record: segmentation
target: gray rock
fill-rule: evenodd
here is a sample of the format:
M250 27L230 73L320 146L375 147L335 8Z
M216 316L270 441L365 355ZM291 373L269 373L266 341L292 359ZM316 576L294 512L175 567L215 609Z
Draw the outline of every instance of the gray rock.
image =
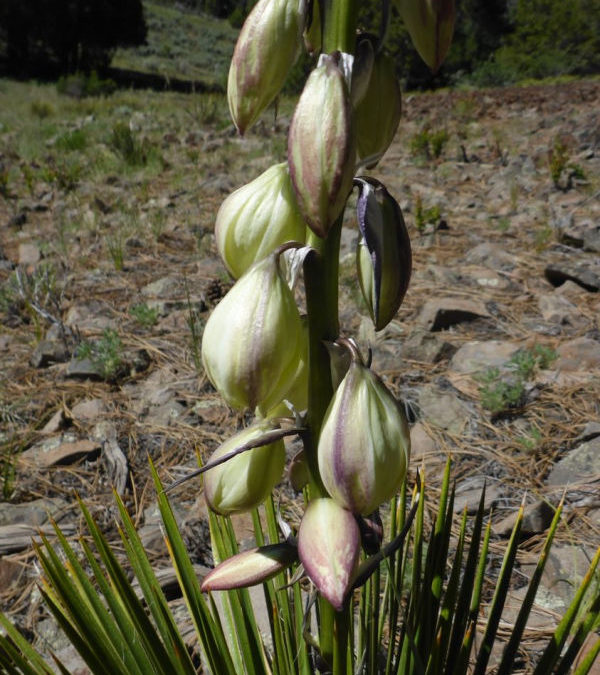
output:
M563 295L554 293L542 294L538 296L538 306L544 320L550 323L563 324L571 324L576 322L576 317L577 307Z
M558 461L550 473L546 481L550 485L554 486L565 485L575 483L585 483L600 475L600 437L596 437L591 440L583 443L567 453L565 457Z
M476 246L467 253L464 259L468 264L475 265L480 265L498 270L511 271L516 265L515 257L508 253L500 246L486 242Z
M600 371L600 342L587 337L580 337L562 344L557 348L558 359L554 362L553 367L559 371L581 371L588 372Z
M106 329L116 329L118 325L117 319L113 317L110 309L106 304L96 300L88 301L90 302L73 305L68 311L64 320L65 325L76 328L82 331L94 333L100 333Z
M431 333L420 330L412 334L401 346L401 355L404 359L416 361L424 363L436 363L445 358L449 358L456 348L453 345L439 336Z
M600 265L580 264L570 261L565 261L560 263L549 265L545 268L544 273L546 279L554 286L559 286L569 279L589 291L594 292L600 291Z
M526 538L543 532L548 528L554 516L555 510L551 505L544 501L540 500L525 506L521 529L521 536ZM507 537L511 534L517 519L518 513L518 509L514 511L492 526L493 531L499 536L503 537Z
M66 370L66 376L72 378L91 379L100 380L102 377L98 366L93 363L89 358L73 358L69 363Z
M583 240L583 247L584 251L600 253L600 225L596 225L585 230Z
M144 296L156 298L172 298L181 295L184 291L184 285L182 277L172 276L167 276L156 280L148 284L141 289L141 292Z
M457 350L450 361L449 368L452 371L463 374L475 374L493 367L502 368L519 349L518 345L512 342L491 340L486 342L478 341L471 341L464 344Z
M0 512L0 526L5 526L17 524L24 524L34 526L38 526L42 525L52 518L58 521L66 511L68 507L67 502L59 498L42 498L28 502L19 504L3 503Z
M587 441L600 436L600 422L591 421L587 423L581 433L576 439L578 442L582 442Z
M103 400L97 398L95 399L89 399L78 403L72 408L71 413L73 418L79 421L91 422L95 420L100 416L106 413L109 410Z
M21 469L35 467L39 469L57 465L71 464L84 458L91 459L99 454L101 447L97 441L86 439L80 440L76 438L74 434L64 434L37 443L20 454L17 465Z
M18 261L20 265L35 265L40 261L41 257L40 249L36 244L28 243L20 243L18 250Z
M476 513L481 497L482 490L486 481L484 476L476 476L461 481L457 486L454 504L454 513L460 513L466 508L469 514ZM498 501L502 497L502 492L500 488L497 484L488 482L486 486L486 492L484 502L484 507L485 511L489 511Z
M172 399L162 405L150 407L145 417L145 423L151 425L162 427L166 427L169 426L186 412L186 408L176 400Z
M467 407L456 395L452 390L443 390L434 385L426 385L419 392L418 404L423 418L427 420L432 425L449 431L450 433L457 434L461 433L466 425L469 417L469 412Z
M426 302L418 318L418 322L428 330L433 331L438 331L460 323L466 322L482 318L489 318L490 314L481 302L459 298L446 297L444 298L435 298Z
M35 348L30 358L30 365L35 368L45 368L52 364L66 362L70 356L65 344L62 342L46 340L42 340Z

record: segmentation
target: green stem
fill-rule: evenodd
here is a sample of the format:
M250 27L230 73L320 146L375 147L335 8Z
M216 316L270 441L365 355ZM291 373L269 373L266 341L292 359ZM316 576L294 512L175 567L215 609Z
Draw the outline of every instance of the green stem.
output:
M323 41L323 53L330 53L336 50L348 53L354 53L356 36L357 14L357 5L356 0L322 0L321 4L323 21L323 27L322 31Z

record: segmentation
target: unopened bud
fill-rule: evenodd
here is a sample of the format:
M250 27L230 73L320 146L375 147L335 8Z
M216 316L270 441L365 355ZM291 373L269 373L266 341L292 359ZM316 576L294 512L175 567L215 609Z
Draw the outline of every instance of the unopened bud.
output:
M378 376L361 363L356 349L348 372L333 396L325 415L318 445L318 462L321 479L330 496L338 503L354 513L368 515L375 511L379 505L388 500L398 491L405 477L410 445L410 439L407 422L403 412L397 401Z
M305 21L305 0L259 0L250 13L241 29L234 51L230 67L228 81L228 100L233 121L241 134L255 122L266 107L270 104L280 91L290 70L298 57L302 44L302 33Z
M323 597L327 599L336 610L341 610L351 586L351 581L357 566L360 547L360 536L358 526L353 515L330 498L318 498L310 502L303 516L298 533L298 549L299 557L307 574Z
M304 241L306 226L297 206L286 163L282 163L273 166L251 182L232 193L222 204L217 215L215 227L216 244L223 261L234 278L238 278L248 270L251 265L269 255L279 246L288 241Z
M421 57L434 73L438 70L450 47L452 39L456 12L455 7L455 0L396 0L396 4L416 49Z
M409 235L399 205L380 182L372 178L359 177L355 182L359 188L359 196L357 202L357 220L362 236L357 249L357 265L359 281L363 297L367 305L376 330L381 330L392 320L401 304L409 285L412 267L412 255Z
M306 83L295 110L291 124L288 139L288 160L291 177L299 207L309 226L318 236L325 237L330 227L342 212L351 188L355 167L355 146L352 128L352 111L347 83L340 67L341 55L337 53L321 56L322 65L313 70Z
M207 574L202 582L201 591L211 591L230 590L252 586L267 581L283 571L298 559L297 548L289 543L279 543L256 548L237 554L225 560Z
M357 153L359 162L370 168L374 167L384 154L393 140L400 120L401 110L401 90L395 71L395 65L392 59L383 53L379 53L375 58L365 95L357 105L354 118L357 143Z
M264 414L280 403L291 386L304 352L303 328L294 297L279 268L279 256L276 252L254 265L235 284L215 308L206 323L202 343L202 359L207 376L229 405L235 409L258 408Z
M206 500L212 510L223 515L248 511L258 506L265 500L282 477L285 461L285 446L280 439L271 443L240 452L215 467L208 469L204 475L204 492ZM240 432L222 444L210 457L209 464L225 456L251 441L257 440L266 433L273 430L275 426L268 421L262 421Z

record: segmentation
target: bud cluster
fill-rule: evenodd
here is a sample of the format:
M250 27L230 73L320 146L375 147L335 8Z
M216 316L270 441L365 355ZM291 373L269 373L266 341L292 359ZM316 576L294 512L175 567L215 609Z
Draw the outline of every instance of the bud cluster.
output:
M235 588L264 581L298 560L323 597L340 611L350 595L360 556L374 554L382 544L383 528L377 509L397 493L405 480L411 439L401 403L363 360L353 340L341 338L329 343L330 368L317 371L317 353L322 351L326 335L315 340L319 317L311 265L304 264L308 317L301 316L293 283L288 282L282 253L289 248L301 249L305 260L323 255L323 243L340 224L351 189L357 186L356 219L361 234L356 253L357 281L376 330L381 330L394 318L409 286L412 263L410 240L399 205L382 184L371 176L357 174L361 167L375 168L394 138L400 118L401 95L393 63L372 37L358 36L355 56L338 51L321 54L303 89L290 124L286 162L274 166L229 196L218 211L215 231L217 247L235 283L207 320L202 343L202 358L207 377L232 409L254 412L256 421L217 448L205 468L204 492L208 504L217 513L227 515L258 507L282 478L285 461L282 420L304 439L304 448L290 463L290 480L295 490L305 488L306 508L295 539L288 534L285 541L247 551L223 562L204 580L204 590ZM323 15L329 4L299 0L258 0L240 32L229 72L228 97L233 120L240 133L246 132L278 93L303 46L314 55L320 50ZM432 68L438 68L451 38L454 7L452 0L396 0L419 53ZM329 405L311 430L314 386L330 392ZM337 263L320 274L337 274Z

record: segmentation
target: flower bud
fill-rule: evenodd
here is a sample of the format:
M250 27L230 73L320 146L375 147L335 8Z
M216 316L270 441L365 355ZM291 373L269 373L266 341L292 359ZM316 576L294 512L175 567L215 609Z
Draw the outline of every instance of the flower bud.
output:
M235 555L225 560L207 574L202 582L201 588L202 592L211 591L230 590L252 586L269 580L284 570L298 559L297 547L285 542L251 549Z
M452 40L455 18L455 0L396 0L396 4L416 49L429 68L434 72L438 70L448 51Z
M218 250L228 269L234 278L239 278L253 264L271 253L280 245L288 241L304 241L306 228L296 203L286 162L271 167L256 179L232 193L222 204L217 215L215 227L215 235Z
M355 168L355 150L354 137L351 125L352 113L348 89L343 73L339 66L341 55L337 52L331 55L322 55L321 65L312 71L306 83L293 115L288 138L288 160L291 178L299 207L309 226L318 236L325 237L330 227L342 212L351 187Z
M305 0L259 0L248 16L240 32L233 54L228 77L228 101L233 120L241 135L255 122L266 107L270 104L280 91L290 70L298 57L302 44L302 33L305 21Z
M260 505L268 496L282 476L285 463L285 447L281 439L271 443L240 452L222 463L207 470L204 475L204 492L206 500L212 510L223 515L248 511ZM240 432L225 442L210 456L209 464L219 459L252 441L257 440L263 435L277 427L268 421L262 421Z
M401 91L395 71L395 65L392 59L381 52L375 58L365 95L356 107L354 117L357 148L357 154L360 162L369 168L373 168L385 153L394 138L400 120L401 110Z
M278 262L278 256L276 252L254 265L235 284L215 308L206 323L202 343L202 359L207 376L228 404L235 409L259 408L262 413L270 410L282 400L291 386L304 352L303 328L298 310L292 293L281 273Z
M401 304L409 284L412 267L412 255L409 235L399 205L377 179L360 177L355 182L359 188L359 196L357 202L357 220L362 236L357 249L357 265L359 281L363 297L367 305L376 330L381 330L392 320Z
M319 498L310 502L303 516L298 533L298 554L307 574L322 596L326 598L337 611L341 610L350 587L357 565L360 548L360 536L358 526L353 515L330 498Z
M375 511L380 504L390 499L399 489L405 477L410 443L408 427L403 411L393 396L380 379L353 354L353 361L344 379L336 391L325 414L318 445L318 464L322 481L329 494L337 503L356 514L368 515Z

